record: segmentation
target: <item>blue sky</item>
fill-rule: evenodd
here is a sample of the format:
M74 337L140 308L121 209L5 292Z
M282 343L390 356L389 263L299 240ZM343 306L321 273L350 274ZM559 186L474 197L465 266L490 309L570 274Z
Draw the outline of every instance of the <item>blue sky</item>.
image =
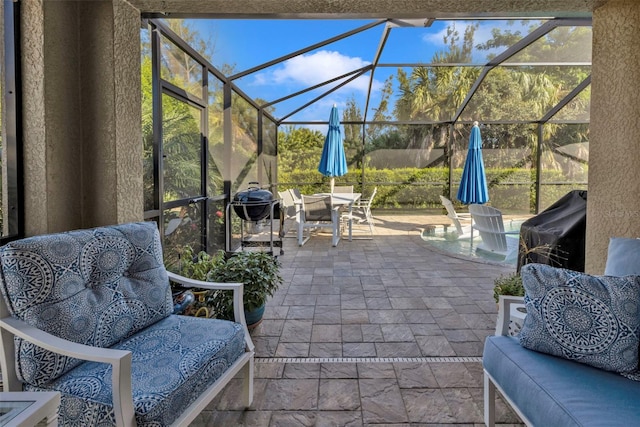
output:
M187 20L189 25L212 43L213 65L232 64L236 72L243 71L362 26L376 20ZM235 81L248 95L271 101L301 90L371 63L379 46L384 23L364 32L288 60ZM405 63L430 62L435 52L445 49L443 37L448 25L454 25L461 35L470 21L435 21L430 27L402 28L393 29L385 47L380 63ZM371 77L368 73L287 119L299 121L327 121L331 105L335 104L342 110L349 98L355 98L363 111L365 97ZM275 105L277 118L281 117L298 108L331 86L326 86L318 90ZM378 105L383 82L389 74L395 73L396 68L381 68L375 70L370 108ZM481 43L490 38L492 27L507 27L506 21L482 21L476 33L475 44ZM487 53L478 51L474 56L474 62L484 64ZM517 23L515 28L522 29L522 23Z

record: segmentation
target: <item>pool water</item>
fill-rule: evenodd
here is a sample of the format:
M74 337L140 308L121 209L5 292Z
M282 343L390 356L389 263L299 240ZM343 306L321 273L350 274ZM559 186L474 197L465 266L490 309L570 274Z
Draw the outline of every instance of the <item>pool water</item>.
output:
M507 258L503 255L480 249L478 251L478 246L482 241L477 231L474 231L474 237L473 242L470 238L470 231L469 226L464 227L465 234L459 236L454 225L446 227L438 225L430 227L422 231L421 235L422 239L440 251L469 258L495 262L506 265L512 265L515 267L517 263L517 250ZM505 231L519 231L524 220L505 220ZM507 236L507 239L513 239L517 241L518 235Z

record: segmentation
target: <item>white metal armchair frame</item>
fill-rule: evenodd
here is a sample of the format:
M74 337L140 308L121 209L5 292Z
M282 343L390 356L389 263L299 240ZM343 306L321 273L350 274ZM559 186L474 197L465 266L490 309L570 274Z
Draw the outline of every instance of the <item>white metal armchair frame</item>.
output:
M302 202L298 204L297 216L298 222L298 246L302 246L308 241L311 236L311 230L319 228L332 228L332 246L336 247L340 239L339 226L339 206L335 206L332 201L332 196L312 196L302 195ZM305 230L309 230L307 236L303 235Z
M86 361L106 363L112 365L112 380L113 406L117 426L128 427L136 425L132 392L132 353L129 351L85 345L63 339L41 330L15 317L11 317L5 302L0 297L0 332L1 336L0 357L4 391L22 391L22 383L17 379L14 355L14 337L19 337L54 353ZM233 304L235 321L243 326L245 333L246 352L239 358L178 417L172 426L188 426L198 415L235 376L239 371L244 370L243 385L243 395L245 406L250 406L253 400L254 357L255 350L245 323L243 306L243 283L215 283L195 280L167 272L171 280L184 286L214 290L219 289L233 291Z
M496 389L500 392L501 396L517 414L527 426L533 425L508 396L493 377L488 373L486 369L483 369L484 377L483 381L484 421L486 426L495 426L496 416L496 408L495 404L496 398ZM498 317L495 331L495 335L501 335L505 336L512 335L509 328L513 308L523 306L523 297L507 296L500 296L498 304L499 306Z

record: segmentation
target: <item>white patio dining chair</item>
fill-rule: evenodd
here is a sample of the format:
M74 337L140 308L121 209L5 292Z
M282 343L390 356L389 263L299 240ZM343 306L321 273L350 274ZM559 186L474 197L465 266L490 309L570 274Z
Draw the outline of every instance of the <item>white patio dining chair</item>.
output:
M289 191L295 204L301 204L302 202L302 196L301 191L297 188L291 188L287 191Z
M349 186L334 186L333 193L343 193L341 194L348 193L353 193L354 187L355 186L351 185Z
M281 207L281 214L282 216L280 224L281 224L280 235L282 237L295 237L294 235L288 236L289 231L295 230L294 225L297 221L296 212L296 205L292 194L290 190L286 190L284 191L279 191L278 194L280 199Z
M469 206L469 211L472 217L472 234L471 238L473 242L473 229L478 231L483 242L477 248L499 254L504 255L506 259L511 259L518 250L519 235L519 231L505 231L503 219L501 211L493 207L483 205L473 204Z
M342 214L341 219L342 223L347 227L353 227L354 224L365 224L368 228L369 236L363 238L371 239L373 238L375 229L374 221L371 210L372 203L377 192L377 187L374 188L369 198L363 199L359 199L353 206L350 212Z
M339 207L333 205L331 196L314 196L302 195L302 203L297 205L298 209L297 213L298 225L298 246L302 246L308 241L311 236L312 231L315 231L320 228L331 228L332 236L332 246L336 247L340 239L339 227L340 228L338 211ZM309 231L305 237L305 230Z

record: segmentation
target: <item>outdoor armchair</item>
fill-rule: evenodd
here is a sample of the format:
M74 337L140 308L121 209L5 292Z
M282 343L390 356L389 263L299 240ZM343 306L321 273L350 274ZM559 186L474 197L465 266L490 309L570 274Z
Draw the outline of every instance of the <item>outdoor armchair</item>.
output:
M11 242L0 249L0 289L4 298L0 298L0 360L5 391L52 391L61 393L59 416L62 425L103 426L188 426L238 372L243 371L244 405L250 406L253 396L254 347L246 327L243 308L243 284L201 282L167 272L164 266L158 229L154 222L139 222L32 237ZM187 287L228 290L233 292L235 321L175 315L169 279Z

